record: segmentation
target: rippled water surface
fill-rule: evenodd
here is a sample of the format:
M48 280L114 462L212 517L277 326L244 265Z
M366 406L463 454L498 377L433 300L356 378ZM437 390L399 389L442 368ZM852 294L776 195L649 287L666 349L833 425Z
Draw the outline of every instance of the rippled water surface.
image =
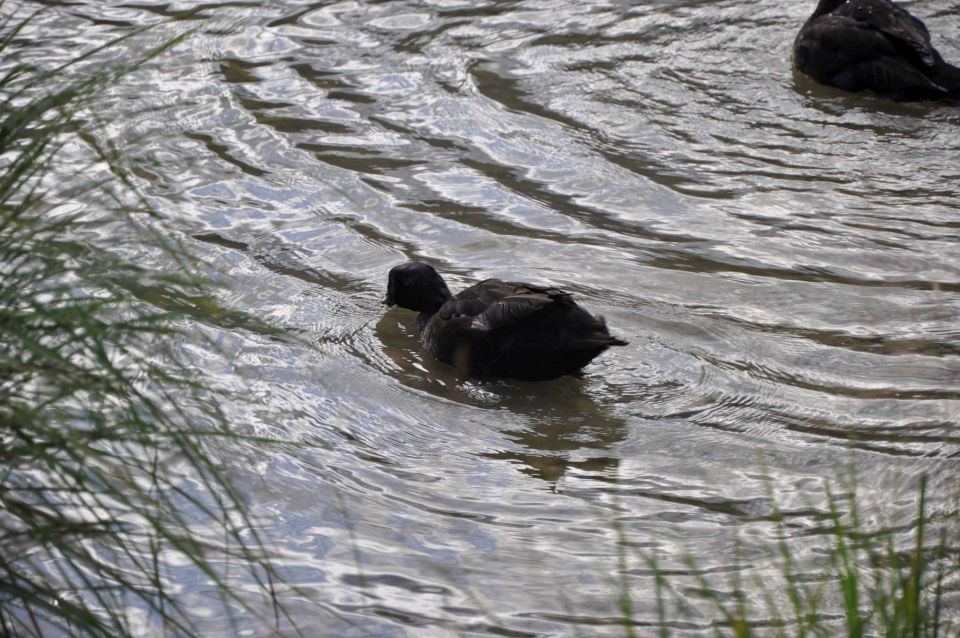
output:
M124 81L100 116L105 132L147 158L136 174L145 195L184 229L197 252L236 281L226 301L300 335L303 343L222 331L229 365L185 342L218 385L253 389L253 404L226 406L239 430L310 442L307 451L252 450L232 469L285 573L318 604L291 597L291 613L317 636L623 636L619 593L628 586L640 636L658 631L651 560L691 588L693 564L729 586L731 573L765 580L775 571L773 503L787 512L792 545L803 559L831 541L806 534L827 511L824 480L851 471L860 481L860 505L885 521L909 521L921 473L930 474L931 512L947 512L957 491L960 400L960 110L929 104L902 105L818 88L791 72L791 40L814 3L759 0L620 2L405 0L378 2L272 0L261 6L88 0L50 3L21 36L23 57L51 66L135 27L199 9L141 38L145 46L192 27L191 38ZM381 306L388 268L409 258L432 262L455 290L491 276L562 285L631 344L597 358L582 377L539 383L470 381L426 357L417 344L413 313ZM960 12L947 0L906 3L928 23L945 58L960 61ZM693 610L670 624L678 635L712 634L716 610L693 602ZM177 582L198 610L215 609L216 595L200 581ZM221 611L209 611L210 632L228 631Z

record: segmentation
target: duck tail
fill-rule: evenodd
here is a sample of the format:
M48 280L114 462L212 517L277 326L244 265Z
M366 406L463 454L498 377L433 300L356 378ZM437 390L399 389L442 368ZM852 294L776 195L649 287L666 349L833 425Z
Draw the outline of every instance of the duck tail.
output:
M946 100L953 102L960 98L960 67L955 66L945 61L938 53L937 55L935 71L932 75L932 79L936 84L944 89L947 93Z
M615 346L626 346L629 342L614 336L610 334L607 327L605 318L599 315L595 317L597 330L589 340L593 345L606 347Z

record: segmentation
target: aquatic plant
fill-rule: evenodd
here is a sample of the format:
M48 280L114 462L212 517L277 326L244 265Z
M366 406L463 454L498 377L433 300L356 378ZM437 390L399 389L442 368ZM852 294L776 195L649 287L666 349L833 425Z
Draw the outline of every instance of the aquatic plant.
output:
M217 451L241 437L229 429L218 404L226 398L204 385L177 347L187 331L196 342L206 325L259 329L255 321L219 306L200 270L161 215L137 194L124 160L96 128L96 101L124 77L182 40L177 36L141 55L132 55L122 45L141 34L137 30L50 70L17 61L18 36L33 20L7 17L0 23L0 49L6 61L0 72L0 634L121 636L161 630L184 636L196 634L195 617L169 581L170 570L196 572L196 580L231 618L238 612L257 616L271 629L286 621L273 584L278 580Z
M821 549L821 571L803 565L791 543L791 533L783 512L775 508L771 520L776 524L779 577L772 582L744 582L745 569L738 567L729 583L710 578L688 560L688 568L696 580L696 587L679 588L651 558L658 603L660 636L669 636L671 620L691 617L691 597L707 601L720 618L714 625L714 635L747 638L760 635L784 637L883 636L889 638L937 638L960 635L955 616L944 603L944 584L960 576L960 555L950 541L957 534L957 512L952 512L934 522L926 510L927 479L920 480L917 517L905 527L912 532L912 544L908 548L896 541L904 528L891 525L877 529L865 526L853 487L842 498L827 490L828 513L815 528L803 534L830 541ZM662 603L666 599L673 601L672 612ZM937 539L929 539L933 529L937 529Z

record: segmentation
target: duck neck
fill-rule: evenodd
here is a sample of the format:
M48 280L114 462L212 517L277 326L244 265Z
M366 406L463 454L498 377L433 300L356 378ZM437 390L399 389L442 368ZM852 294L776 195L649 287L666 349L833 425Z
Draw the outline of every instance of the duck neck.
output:
M433 270L431 280L420 289L420 293L415 303L406 307L420 311L417 320L418 329L422 332L430 318L437 313L444 304L452 298L450 291L443 279Z
M418 316L416 320L416 324L418 329L418 332L422 333L430 319L431 319L436 312L432 312L422 311Z
M422 298L421 302L416 309L427 315L434 315L452 296L446 284L441 280L439 285L429 291L429 293Z
M422 332L429 321L452 296L449 290L443 282L442 286L437 288L434 292L419 309L421 311L417 318L416 323L419 331Z

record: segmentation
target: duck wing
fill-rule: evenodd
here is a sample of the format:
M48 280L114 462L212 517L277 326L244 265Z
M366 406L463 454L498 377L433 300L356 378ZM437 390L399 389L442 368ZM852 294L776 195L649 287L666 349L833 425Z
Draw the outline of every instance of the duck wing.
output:
M474 317L471 323L471 329L489 331L505 328L516 325L539 313L553 307L573 304L570 293L554 288L543 288L522 284L515 284L514 290L491 304L481 313Z
M807 24L801 31L795 45L795 60L798 68L819 82L851 91L869 89L906 98L943 94L944 89L924 74L924 67L918 65L919 56L914 49L867 22L834 12L820 17ZM911 51L910 56L904 56L904 49Z
M515 325L547 308L558 305L574 305L570 294L557 288L543 287L517 282L506 282L495 279L489 279L464 290L446 302L437 313L441 319L448 321L465 318L472 318L468 325L472 330L491 331Z
M930 40L930 34L924 23L907 11L887 0L849 0L834 11L832 15L846 17L874 29L882 34L895 46L897 50L916 66L929 70L936 66L937 54Z

